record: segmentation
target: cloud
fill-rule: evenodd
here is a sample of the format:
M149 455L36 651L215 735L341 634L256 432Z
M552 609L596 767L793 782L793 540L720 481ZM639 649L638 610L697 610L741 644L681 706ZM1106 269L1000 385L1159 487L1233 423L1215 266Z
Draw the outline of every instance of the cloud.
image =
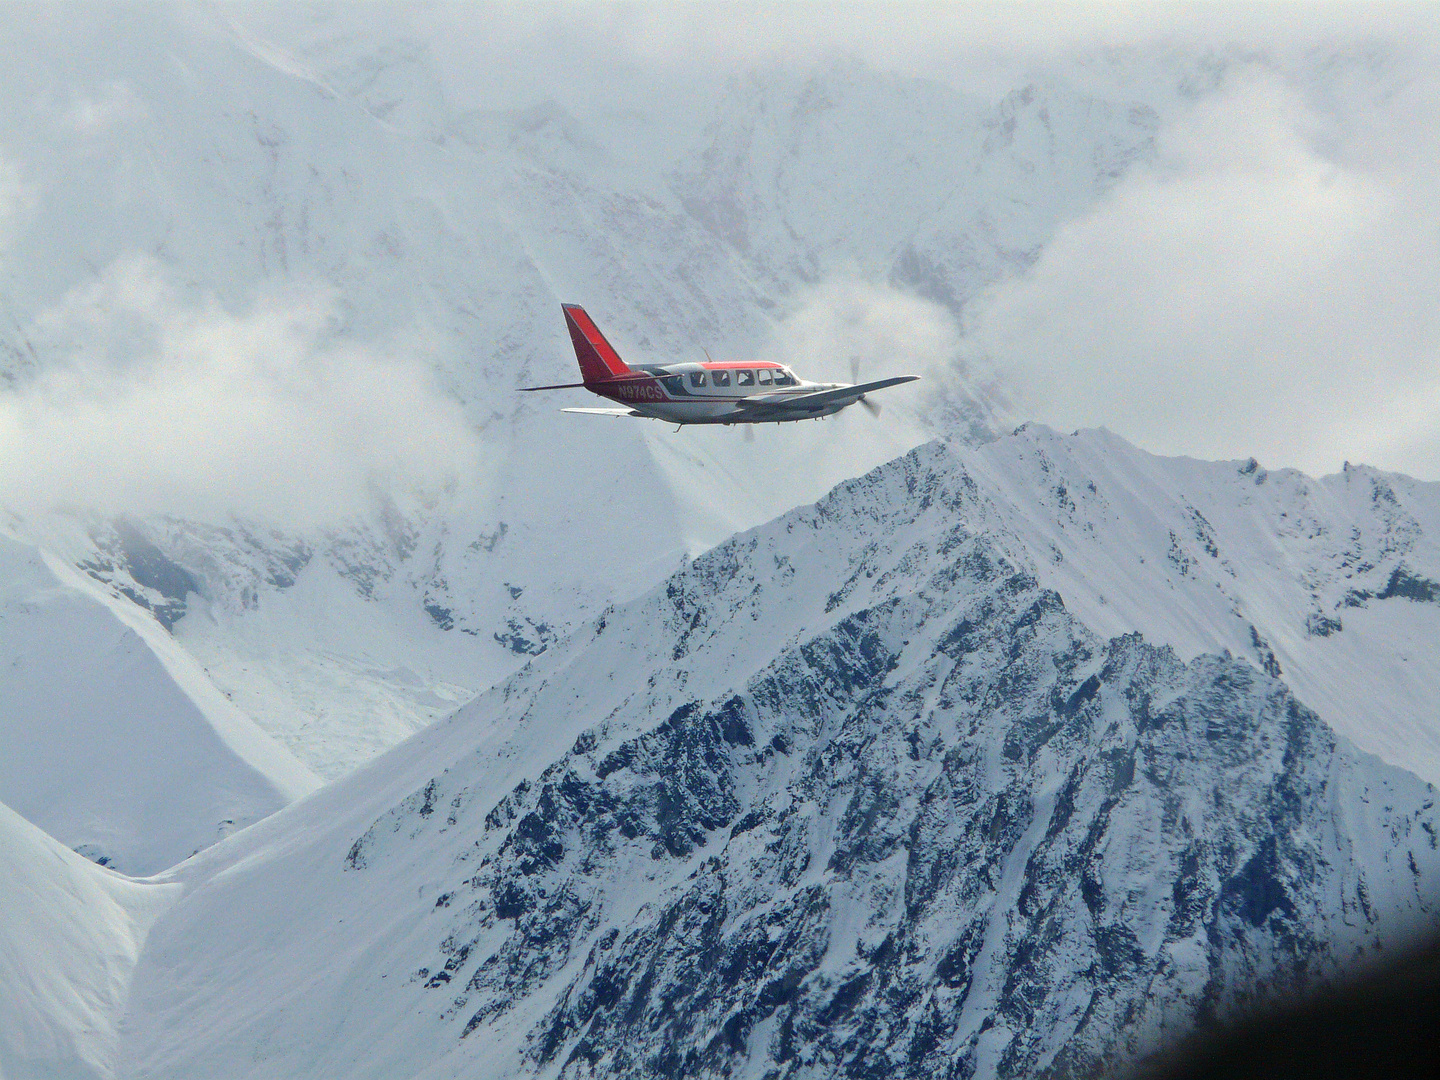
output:
M6 156L0 147L0 252L4 249L23 215L35 207L36 195L32 186L26 182L18 166Z
M714 93L713 80L756 66L807 67L853 56L880 70L942 79L957 86L1006 92L1019 72L1060 55L1112 56L1129 49L1164 51L1182 42L1195 49L1281 50L1298 56L1338 39L1375 36L1435 50L1436 24L1423 4L1278 2L1137 0L1097 3L996 0L760 0L696 0L684 3L525 2L507 4L353 5L377 23L406 24L410 33L429 39L454 102L467 107L515 107L533 99L555 97L579 113L598 98L608 104L635 97L634 71L645 70L653 80L665 70L679 76L666 91L687 98L687 85L703 99ZM283 5L250 5L242 13L264 33L294 40L320 36L314 17L291 14Z
M1029 272L998 287L978 307L969 328L971 344L1009 370L1018 385L1022 411L1063 427L1104 425L1154 451L1223 458L1256 456L1269 465L1295 465L1313 473L1334 471L1345 458L1440 478L1440 262L1440 237L1432 216L1437 194L1431 134L1437 114L1435 83L1411 82L1402 93L1412 99L1355 105L1348 116L1316 109L1301 92L1267 69L1253 66L1233 73L1222 87L1161 133L1155 165L1134 171L1090 213L1064 226Z
M473 480L479 450L457 403L438 391L424 358L348 341L341 329L333 291L315 288L262 296L243 312L227 311L211 294L181 291L150 258L130 258L113 264L95 283L73 291L34 322L33 341L50 359L38 375L0 393L0 503L37 511L68 503L103 512L166 513L222 521L229 513L294 526L333 522L368 509L376 489L431 495L449 482Z
M938 434L960 430L975 434L990 427L993 411L1001 402L996 381L982 366L973 366L963 361L961 331L954 315L943 306L888 285L867 281L857 272L840 272L801 293L762 349L762 358L791 365L804 377L816 381L871 381L899 375L919 375L923 383L875 395L886 411L886 423L895 427L897 453Z
M853 268L790 295L755 357L789 366L799 377L816 382L851 381L851 357L860 359L860 378L869 380L902 374L919 374L924 381L881 391L873 398L884 410L878 421L859 405L816 421L757 425L743 432L723 425L696 425L678 433L658 425L643 425L639 431L649 444L657 466L670 475L672 495L682 502L687 542L697 551L721 541L725 536L820 497L840 481L859 475L945 432L970 432L989 419L989 411L970 394L969 379L956 357L961 341L954 315L944 307L883 284L867 281Z
M767 345L765 358L796 365L810 377L850 381L852 357L862 363L861 378L872 379L909 372L918 366L928 369L948 367L960 350L959 328L952 314L939 305L888 286L868 282L856 274L839 274L804 292L774 332Z
M90 134L142 118L145 114L145 106L128 82L113 79L100 85L89 92L74 92L69 105L62 114L64 122L81 134Z

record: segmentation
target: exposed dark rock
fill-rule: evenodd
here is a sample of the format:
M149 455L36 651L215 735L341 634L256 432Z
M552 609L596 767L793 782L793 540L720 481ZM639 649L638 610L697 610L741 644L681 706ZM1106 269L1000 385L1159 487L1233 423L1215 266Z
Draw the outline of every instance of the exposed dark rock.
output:
M1289 693L1258 629L1252 637L1261 667L1226 655L1185 661L1133 634L1102 642L987 540L957 524L940 566L904 590L884 566L851 562L857 584L821 625L707 701L678 690L628 729L599 716L558 760L473 816L432 812L473 798L459 780L437 775L356 841L348 865L363 871L401 840L456 828L472 842L442 885L434 952L419 983L467 1040L534 1000L521 1067L572 1077L1076 1077L1115 1067L1154 1047L1164 1033L1222 1019L1246 1004L1323 980L1366 947L1402 877L1416 918L1429 917L1414 884L1437 875L1435 810L1422 783L1364 761ZM740 538L693 562L647 608L665 622L655 655L684 671L753 590ZM907 501L948 500L919 470L903 477ZM857 480L847 494L853 506L888 512ZM815 508L821 522L849 513L839 501ZM1361 850L1383 833L1383 861Z
M1435 603L1440 601L1440 583L1414 573L1403 566L1397 566L1384 589L1377 595L1377 599L1388 599L1394 597L1400 597L1418 602Z

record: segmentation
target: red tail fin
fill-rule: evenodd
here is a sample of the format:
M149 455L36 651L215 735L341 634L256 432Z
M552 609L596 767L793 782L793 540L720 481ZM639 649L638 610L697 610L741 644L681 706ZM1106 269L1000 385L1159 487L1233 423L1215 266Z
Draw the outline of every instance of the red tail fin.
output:
M562 307L580 368L585 383L602 382L630 373L631 369L621 359L584 310L579 305L565 304Z

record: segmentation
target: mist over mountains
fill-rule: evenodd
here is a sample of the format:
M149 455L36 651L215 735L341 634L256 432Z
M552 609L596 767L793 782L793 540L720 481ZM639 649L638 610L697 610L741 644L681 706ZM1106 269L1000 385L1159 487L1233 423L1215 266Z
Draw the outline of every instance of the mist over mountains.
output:
M632 143L644 117L602 111L582 122L555 101L505 111L452 107L420 44L328 35L295 50L262 42L221 18L148 9L142 17L48 30L90 96L84 109L55 90L30 97L7 145L36 140L23 172L35 198L8 243L11 459L50 463L12 472L7 483L33 534L74 562L126 563L91 551L116 512L146 517L145 538L194 581L210 617L175 623L242 707L278 736L357 676L383 700L345 702L383 731L408 730L433 716L402 684L333 660L354 650L313 640L324 628L284 626L289 598L253 603L291 575L250 567L323 554L344 591L473 635L475 647L411 644L425 632L374 616L378 669L429 669L426 680L478 689L615 596L634 595L696 552L943 431L986 438L998 400L992 374L965 374L956 315L979 287L1030 259L1060 221L1089 203L1154 136L1154 112L1095 100L1062 84L1043 102L1034 86L993 101L841 61L802 76L778 68L736 78L651 159ZM854 356L868 378L909 370L927 376L919 392L891 404L883 425L852 417L744 442L726 431L674 438L602 424L557 424L552 401L524 401L515 386L568 380L574 364L555 310L561 299L583 299L626 356L645 358L711 353L782 357L813 376L849 377ZM209 643L211 619L306 654L282 671L253 651L243 671ZM266 552L215 542L235 513ZM46 515L56 501L97 513L95 522ZM870 170L847 165L882 130ZM155 38L169 42L167 62L151 63ZM608 501L603 516L576 489Z
M893 39L738 56L697 52L655 12L508 10L108 6L12 11L0 132L0 614L0 918L0 1075L12 1076L1064 1075L1132 1060L1200 1021L1391 954L1432 923L1437 868L1432 784L1440 775L1440 495L1434 471L1432 252L1422 244L1429 46L1381 24L1274 39L1127 35L1113 47L960 48L900 57ZM874 419L854 409L821 423L710 431L557 414L571 398L514 392L575 377L559 302L581 301L629 361L759 355L819 379L921 374Z

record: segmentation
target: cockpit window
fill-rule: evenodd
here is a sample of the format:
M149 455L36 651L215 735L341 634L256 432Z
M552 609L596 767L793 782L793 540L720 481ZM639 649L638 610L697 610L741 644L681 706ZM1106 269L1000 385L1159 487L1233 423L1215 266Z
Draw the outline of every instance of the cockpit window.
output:
M689 375L689 381L691 386L696 388L705 387L707 380L707 374L703 371L691 372Z
M754 371L742 369L736 371L736 384L739 386L753 386L755 381Z
M714 386L730 386L730 372L723 370L717 370L712 372L713 382Z
M758 383L762 385L770 385L772 381L772 373L770 369L761 369L757 371Z
M776 372L774 378L775 385L782 386L796 385L796 381L793 375L783 369Z

